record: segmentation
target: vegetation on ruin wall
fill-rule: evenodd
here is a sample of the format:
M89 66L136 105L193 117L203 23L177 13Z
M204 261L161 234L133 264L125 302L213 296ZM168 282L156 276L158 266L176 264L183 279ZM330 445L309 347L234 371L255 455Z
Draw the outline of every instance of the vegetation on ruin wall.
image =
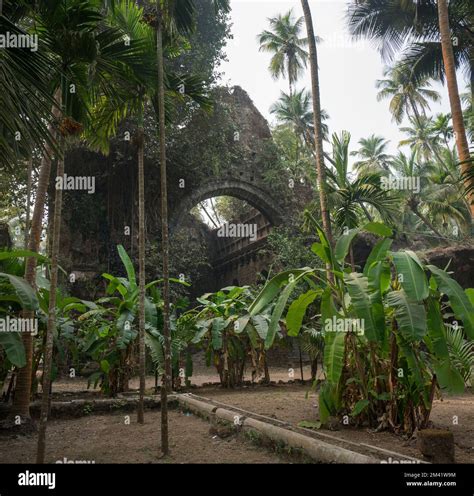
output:
M238 130L233 117L235 110L223 103L220 98L228 93L228 89L220 88L211 93L213 108L212 112L197 111L192 114L191 125L181 129L179 125L170 125L168 156L171 164L169 174L170 196L170 209L174 208L179 202L183 193L179 186L181 179L185 178L185 191L191 191L210 176L239 177L242 170L252 169L263 176L263 184L271 185L272 194L281 200L282 205L295 199L284 173L286 169L284 160L277 154L276 145L270 141L259 143L260 148L251 153L246 149L245 144L235 140L235 134ZM137 210L135 200L136 190L132 186L136 180L132 147L120 143L112 146L110 155L104 162L106 169L97 175L97 189L95 195L81 195L81 202L69 202L65 214L66 219L65 239L72 237L80 241L92 238L97 245L96 250L102 269L120 271L120 263L114 249L115 244L122 243L134 258L136 251L136 231ZM157 147L152 121L145 119L148 145L145 150L145 166L147 170L147 269L152 277L159 277L161 260L159 255L160 217L155 207L158 201L159 181ZM195 280L208 268L209 262L201 242L196 244L190 237L194 235L190 229L188 239L184 239L186 232L180 232L177 239L171 239L173 246L171 263L173 274L185 273L188 280ZM74 170L78 164L80 174L84 150L71 153L70 164ZM92 162L95 168L100 166L98 158L94 158ZM126 226L130 228L130 236L123 233ZM86 208L87 215L83 215L82 207ZM189 264L189 259L198 263ZM75 198L80 196L72 193Z

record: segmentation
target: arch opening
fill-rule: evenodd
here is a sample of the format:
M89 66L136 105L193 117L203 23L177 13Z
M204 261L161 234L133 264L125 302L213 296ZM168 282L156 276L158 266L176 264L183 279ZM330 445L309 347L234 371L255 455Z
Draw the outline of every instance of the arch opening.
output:
M223 180L225 181L212 182L202 185L190 194L186 195L181 199L170 220L170 231L175 230L182 222L183 217L197 205L206 200L213 198L228 196L232 197L247 203L260 212L274 225L279 225L282 221L282 213L279 205L263 190L250 183L239 180Z
M188 291L192 297L200 296L205 293L214 292L224 287L250 285L257 283L261 280L261 274L269 265L271 256L266 248L267 238L274 224L275 215L271 220L266 214L249 202L241 199L242 195L223 195L215 196L205 193L189 210L179 212L171 232L172 253L184 253L184 260L176 261L175 266L179 266L186 279L192 284ZM187 208L191 203L187 203L180 209Z

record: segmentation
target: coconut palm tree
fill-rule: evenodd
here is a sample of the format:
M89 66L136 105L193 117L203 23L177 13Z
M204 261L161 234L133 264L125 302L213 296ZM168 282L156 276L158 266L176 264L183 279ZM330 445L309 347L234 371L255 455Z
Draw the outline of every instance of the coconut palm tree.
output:
M425 193L429 209L429 214L433 221L438 226L442 226L443 231L450 237L455 236L462 231L468 233L471 225L471 221L470 210L463 191L459 186L462 179L459 169L459 162L455 146L453 149L443 148L440 152L443 158L442 162L435 162L435 165L427 168L429 182L427 183Z
M332 233L330 216L327 203L327 196L326 191L327 187L326 178L326 173L324 161L323 138L322 116L320 96L320 89L318 67L318 56L316 44L317 40L314 33L314 29L311 11L307 0L301 0L306 25L309 50L310 71L311 73L314 129L315 154L318 184L319 199L323 228L330 243L332 243L333 238Z
M360 149L351 153L351 155L358 157L360 160L355 163L354 166L355 170L361 173L374 173L385 173L389 171L389 166L390 156L386 152L387 147L389 142L382 137L374 134L369 137L360 139L359 141Z
M453 128L451 124L451 115L447 114L439 113L433 119L431 128L433 132L437 134L443 141L444 145L448 150L450 147L449 141L453 138L454 134Z
M415 121L417 128L422 129L426 120L426 112L429 108L429 100L436 102L440 100L440 95L435 91L430 89L430 84L427 77L420 80L415 80L412 71L407 65L399 63L392 68L387 69L385 72L386 79L376 81L376 85L380 90L377 96L378 101L387 98L391 98L390 103L390 111L395 122L401 123L405 116ZM431 154L440 158L437 149L431 148ZM426 145L430 147L430 141L425 141Z
M474 88L474 37L472 33L474 22L474 3L470 0L452 0L448 9L446 0L416 0L412 1L388 0L367 0L363 2L355 2L349 6L347 18L350 32L357 38L366 37L375 42L386 60L391 60L406 46L402 63L411 69L415 80L421 80L427 76L437 78L447 82L457 146L462 168L466 191L474 191L474 175L471 170L472 164L469 153L459 97L456 76L456 69L463 67L469 75L471 83L471 93ZM470 197L471 208L474 216L473 198Z
M400 146L408 145L417 154L417 160L422 161L429 162L436 158L440 163L442 160L440 153L440 137L438 132L433 127L433 121L431 118L423 117L418 118L410 117L410 127L404 127L400 128L401 131L408 135L408 137L400 142Z
M327 170L329 196L334 214L334 222L341 229L345 227L350 229L360 226L363 218L369 221L375 220L369 210L371 210L387 223L392 223L398 199L389 191L383 188L381 183L380 174L368 172L362 175L351 177L349 159L351 155L349 151L351 136L347 131L342 131L338 136L335 132L332 136L332 165Z
M308 40L302 37L302 28L304 21L303 17L295 19L291 10L286 13L269 19L270 26L270 30L266 30L258 35L258 41L260 45L260 51L264 51L273 54L270 64L269 70L273 78L278 79L281 77L289 79L289 85L290 95L292 95L294 85L298 80L307 64L308 54L305 48L308 44Z
M282 92L278 101L270 107L270 112L275 116L280 124L290 124L307 145L314 151L314 119L312 102L312 98L310 93L304 89L290 94ZM327 137L328 131L328 127L325 121L329 119L327 112L322 109L321 111L322 129L325 140Z
M439 30L441 37L442 58L443 60L450 103L453 125L458 153L461 163L461 167L463 174L466 178L466 183L472 216L474 217L474 193L472 189L474 186L474 179L469 175L474 167L474 163L471 157L466 133L457 81L456 68L456 60L454 55L447 0L438 0L438 12ZM471 21L471 29L474 21L474 8L470 2L469 16L467 22ZM474 43L473 41L469 55L471 62L474 67ZM474 75L471 71L471 84L474 80ZM471 38L474 38L471 30Z
M421 81L415 80L409 67L400 63L392 67L386 69L384 73L385 78L376 82L376 86L379 91L377 95L377 100L379 101L390 98L390 111L395 122L400 125L405 115L420 118L420 111L425 116L425 111L429 109L429 101L437 102L441 99L439 93L431 89L428 76Z
M453 151L443 149L441 153L444 154L443 161L427 164L419 160L415 149L408 156L401 152L393 159L391 166L397 177L417 177L420 181L420 191L404 190L400 192L405 212L409 212L433 233L438 239L445 239L453 233L453 226L467 229L470 223L469 209L462 193L459 188L460 175L456 155ZM406 224L409 220L409 216L404 212L402 228L406 229Z
M314 184L316 180L314 164L314 148L306 145L304 139L296 133L294 127L290 124L281 124L276 126L272 130L272 138L278 150L279 161L281 165L290 175L294 182L303 181L308 184Z
M417 218L431 231L442 240L443 236L439 230L435 228L433 224L425 213L426 211L426 203L423 202L420 194L428 182L426 169L421 166L417 158L417 154L416 150L412 150L409 156L401 152L393 159L391 165L397 177L411 178L415 177L420 179L420 192L417 193L411 190L401 190L399 194L402 196L405 208ZM402 229L406 224L409 220L405 214L403 217Z
M367 38L372 40L381 53L385 61L390 62L403 51L402 61L411 68L416 79L423 79L430 76L443 81L446 74L441 47L437 0L365 0L351 2L346 17L350 33L357 38ZM464 68L470 80L474 81L474 60L472 56L474 41L471 30L474 23L474 5L471 0L450 0L448 18L455 41L452 45L456 69ZM470 89L474 91L474 86Z

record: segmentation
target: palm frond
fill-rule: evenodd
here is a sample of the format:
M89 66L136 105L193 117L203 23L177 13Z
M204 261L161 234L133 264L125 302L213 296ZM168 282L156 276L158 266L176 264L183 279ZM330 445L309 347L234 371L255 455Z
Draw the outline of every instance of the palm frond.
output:
M56 147L54 134L49 126L51 122L51 111L55 104L49 86L51 70L55 65L55 61L51 59L48 53L48 48L45 41L41 41L38 51L33 51L27 48L5 48L0 51L0 166L8 169L20 159L30 157L34 149L45 150L47 146ZM28 36L29 34L18 27L5 17L0 17L0 32L4 34L8 32L17 36Z
M471 342L465 339L462 327L447 326L446 333L446 339L451 360L454 366L461 374L466 384L472 384L472 379L474 375L474 344Z

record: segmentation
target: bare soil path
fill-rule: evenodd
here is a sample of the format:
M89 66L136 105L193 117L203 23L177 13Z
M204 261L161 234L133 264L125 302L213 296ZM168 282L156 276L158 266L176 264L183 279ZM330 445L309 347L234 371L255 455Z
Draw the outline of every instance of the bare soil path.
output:
M315 422L318 418L318 401L317 394L311 391L309 386L293 385L280 385L276 386L254 388L250 387L235 391L228 391L216 388L200 388L196 394L266 416L285 421L295 425L304 420ZM470 391L463 395L453 396L447 396L442 400L435 400L431 417L434 427L452 430L454 434L456 449L456 462L461 463L474 463L474 395ZM410 443L402 437L388 432L373 433L368 429L358 429L342 426L329 434L358 443L365 443L420 459L420 454L413 439Z
M145 412L146 425L137 425L135 413L130 415L130 424L126 423L125 415L120 414L84 417L77 419L51 421L48 427L46 462L51 463L70 461L89 463L178 463L183 464L198 463L275 464L289 462L277 454L256 446L241 437L233 436L222 439L210 433L209 423L197 417L170 410L170 441L171 455L166 458L160 458L160 412ZM0 437L0 463L33 463L35 458L36 444L36 436L19 436L15 438Z
M276 454L254 446L240 437L232 436L226 439L221 439L209 433L209 424L199 418L172 411L170 416L173 452L168 460L158 460L159 440L159 411L147 412L146 426L138 426L135 421L135 413L130 414L130 426L125 423L125 412L101 416L97 415L73 419L51 421L48 433L48 461L53 462L67 458L71 460L93 460L97 463L279 463L286 461ZM202 386L218 380L213 369L199 369L193 375L193 383L201 387L189 391L195 394L239 408L296 425L303 420L315 422L318 418L318 398L308 385L290 383L267 386L254 385L235 390L225 390L218 386ZM452 430L456 445L456 462L461 463L474 463L474 393L468 390L464 395L447 396L442 400L435 400L431 417L434 427ZM321 431L349 441L367 444L413 457L420 458L414 439L410 441L388 432L376 433L365 428L358 429L342 426L334 431ZM10 438L2 436L0 440L0 463L33 461L36 439L26 437ZM82 378L54 383L54 400L68 400L75 397L101 397L99 392L87 391L87 382ZM288 382L290 372L285 368L272 368L271 373L272 380ZM151 394L154 384L154 377L147 377L147 387ZM130 383L132 389L139 386L135 380ZM299 378L299 371L295 371L294 379ZM305 376L309 379L309 371L305 368Z

